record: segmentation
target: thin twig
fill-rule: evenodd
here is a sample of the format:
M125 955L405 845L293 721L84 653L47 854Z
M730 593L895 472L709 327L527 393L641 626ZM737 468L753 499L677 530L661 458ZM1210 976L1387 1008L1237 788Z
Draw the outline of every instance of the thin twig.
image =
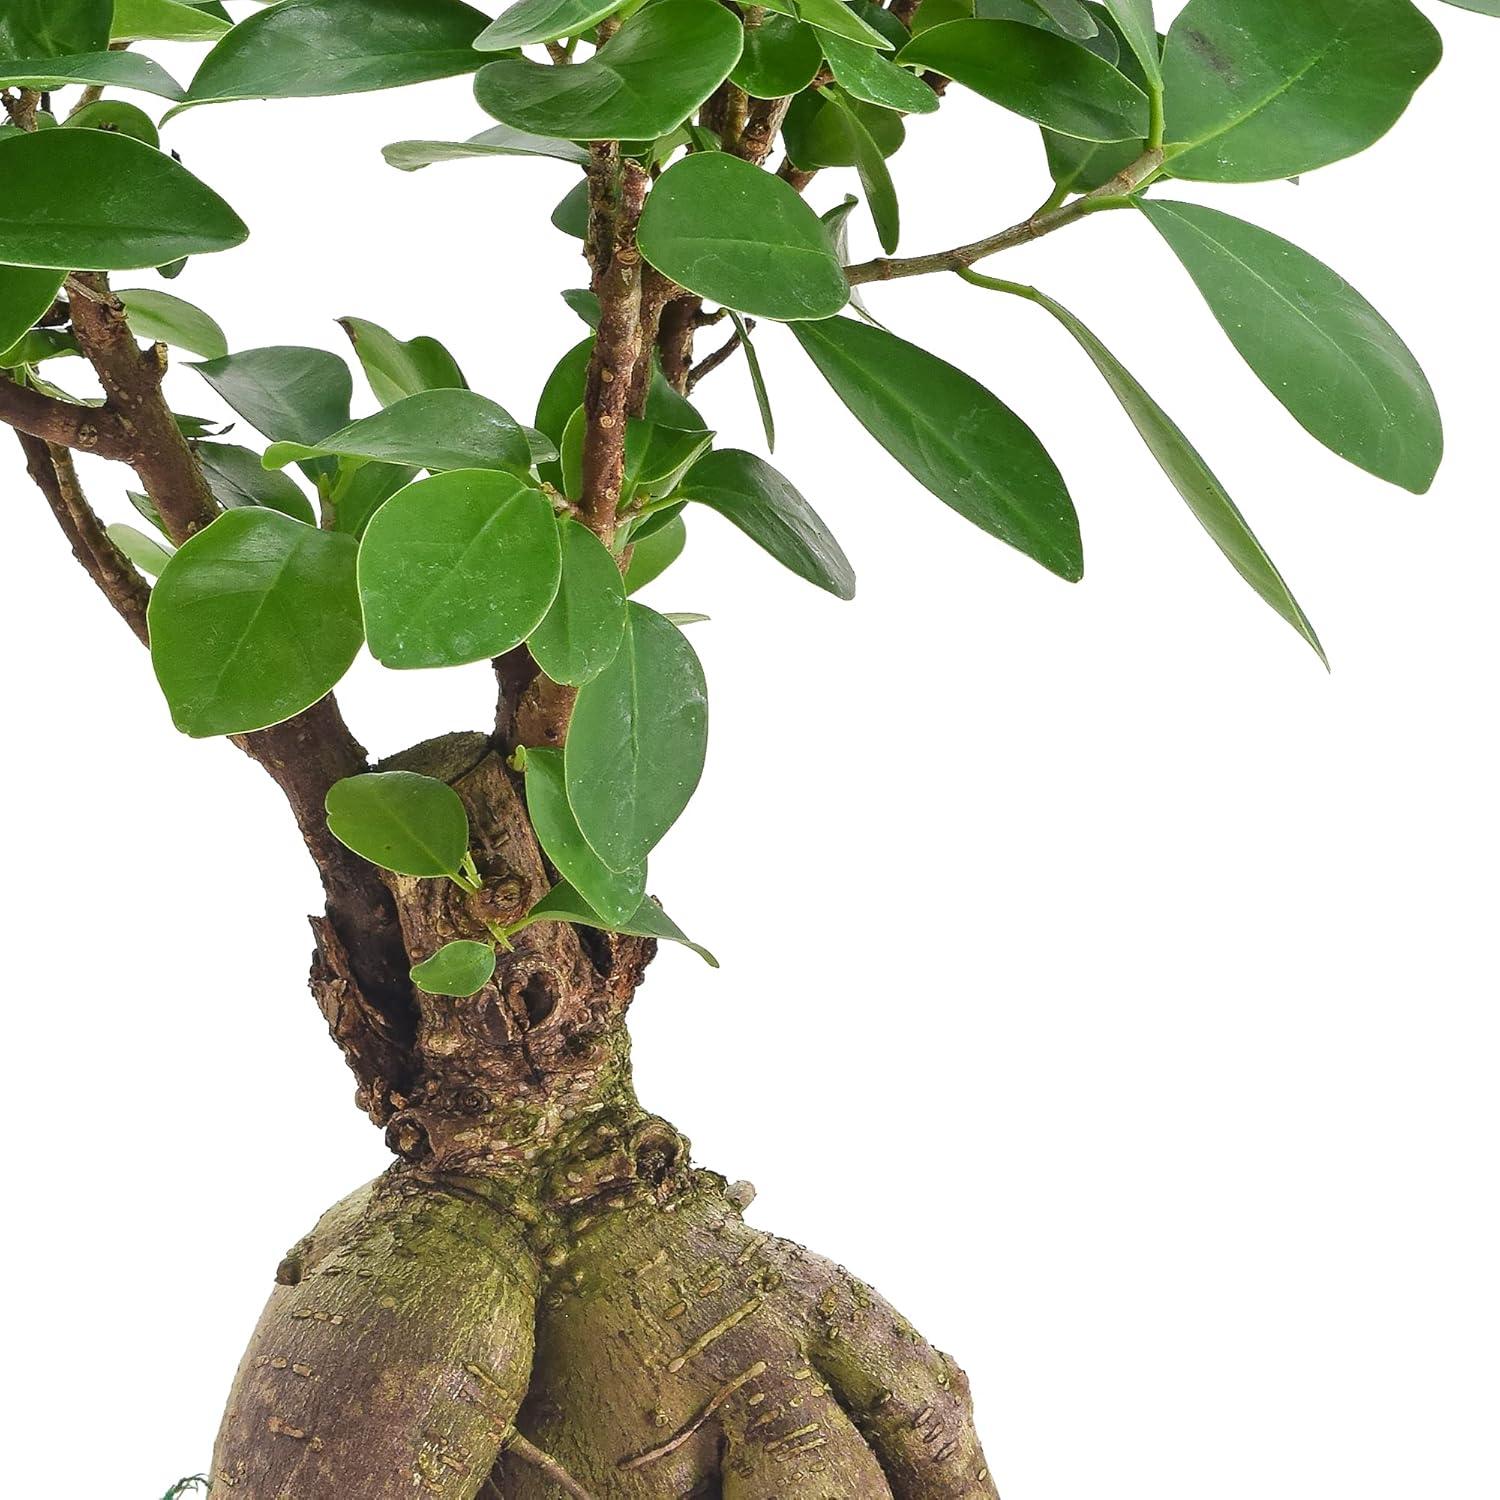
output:
M1131 195L1144 186L1162 169L1163 153L1154 148L1103 186L1063 207L1041 214L978 241L935 254L905 258L880 258L845 268L850 285L962 270L989 256L1041 238L1095 212L1126 205Z
M701 380L725 363L738 351L743 341L740 333L738 330L722 345L697 364L689 373L686 385L687 394L691 394Z
M529 1441L518 1432L513 1430L504 1445L505 1449L546 1475L556 1484L576 1500L595 1500L590 1492L575 1480L562 1464Z

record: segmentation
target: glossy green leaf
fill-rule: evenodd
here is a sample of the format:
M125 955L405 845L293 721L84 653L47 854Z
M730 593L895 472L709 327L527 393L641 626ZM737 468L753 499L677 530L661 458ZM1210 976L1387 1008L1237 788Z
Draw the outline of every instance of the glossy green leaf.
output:
M679 559L685 549L687 540L686 526L678 510L659 526L648 530L643 526L632 546L631 557L625 575L626 594L633 595L658 578Z
M1432 389L1406 344L1365 298L1327 266L1281 237L1213 209L1188 203L1144 200L1140 207L1181 260L1236 349L1275 396L1314 437L1354 464L1418 494L1430 488L1443 453L1442 422Z
M69 128L102 130L127 136L155 149L160 143L159 132L153 119L138 106L119 99L100 99L80 106L69 114L64 124Z
M237 414L269 440L313 444L349 423L353 389L352 376L341 358L324 350L294 346L268 346L192 366Z
M1162 73L1159 49L1160 45L1152 0L1101 0L1151 85L1159 88L1162 82Z
M113 0L5 0L0 6L0 58L55 56L103 51L109 43Z
M1061 34L1081 41L1090 39L1097 35L1098 25L1088 8L1078 0L1029 0Z
M404 171L416 171L439 162L497 156L524 156L557 159L585 166L589 159L587 149L574 142L539 136L498 124L463 142L411 140L397 142L383 148L383 157L389 165Z
M1048 311L1075 337L1103 376L1174 487L1241 577L1311 645L1326 665L1327 659L1315 630L1272 561L1215 474L1179 428L1131 374L1081 321L1059 304L1032 288L1013 288Z
M8 350L48 312L58 297L65 275L62 271L0 265L0 352Z
M230 28L228 23L203 9L175 0L114 0L110 34L113 41L155 40L190 41L216 40Z
M877 106L909 113L931 113L939 108L939 99L933 89L918 76L905 67L898 65L880 52L828 33L819 32L818 36L836 82L852 97Z
M798 16L804 22L822 31L871 49L890 50L893 45L887 37L864 20L842 0L794 0Z
M620 873L605 865L583 837L568 801L562 751L528 748L525 763L526 802L532 825L545 853L565 881L571 884L586 900L590 908L611 924L630 920L645 898L646 867L642 864Z
M814 211L789 183L726 153L699 153L670 166L652 191L641 219L638 238L642 255L661 273L697 294L750 315L785 320L828 317L847 304L849 289L826 232Z
M635 936L655 938L684 946L695 953L713 968L719 968L719 961L709 950L691 941L655 901L647 897L629 920L613 924L591 908L577 891L564 883L556 887L534 907L527 919L527 925L541 921L560 921Z
M148 616L153 665L178 729L195 737L249 732L280 722L321 700L349 669L363 641L355 582L355 543L348 537L323 532L261 507L228 511L188 541L174 555L153 592Z
M168 344L210 360L225 357L229 349L222 328L210 315L184 300L155 289L130 289L116 293L126 308L129 325L138 338Z
M408 341L401 341L378 324L360 318L346 317L338 320L352 344L374 394L382 406L390 406L405 398L425 391L443 389L468 389L468 383L454 358L438 340L423 335Z
M632 601L626 636L616 657L604 673L580 689L568 735L565 758L568 799L587 842L611 870L626 871L640 865L681 814L701 778L706 753L708 728L706 686L701 664L684 634L653 611Z
M171 559L172 551L157 540L129 525L118 523L106 526L106 534L128 561L143 573L153 578L159 577Z
M386 666L402 669L454 666L503 655L529 636L549 610L558 588L561 567L558 528L547 498L512 475L492 470L457 470L413 483L387 501L369 522L359 554L359 585L371 651Z
M789 157L798 168L810 171L830 167L856 167L865 147L850 127L848 110L838 106L824 90L803 92L794 99L784 124L784 141ZM895 154L905 141L905 128L900 114L858 101L851 107L885 159Z
M457 940L446 944L429 958L411 968L410 976L414 984L425 993L454 998L469 998L478 993L493 978L497 964L496 952L492 944L466 940Z
M1488 16L1500 17L1500 0L1445 0L1451 5Z
M624 0L519 0L501 13L500 17L480 35L474 45L481 51L499 52L585 34L600 21L622 7Z
M197 443L194 449L215 500L227 510L250 506L263 506L312 525L317 524L311 503L295 482L284 473L266 471L259 454L238 444Z
M148 268L181 256L226 250L245 241L249 230L227 203L170 157L126 136L97 131L54 129L0 139L0 263L97 271Z
M831 234L834 243L835 253L841 264L848 264L850 260L848 225L850 215L859 203L859 199L849 194L842 202L822 215L822 221ZM854 284L851 288L850 305L861 318L877 326L883 326L871 313L863 296L861 286Z
M420 878L454 877L460 873L469 846L469 822L463 803L451 786L440 780L410 772L398 771L363 774L336 782L325 798L328 826L337 838L356 854L383 869Z
M1441 58L1442 44L1436 29L1409 0L1325 0L1288 6L1281 0L1191 0L1170 29L1163 65L1170 172L1179 177L1220 182L1272 180L1296 175L1363 151L1388 131Z
M900 208L892 176L877 142L867 129L863 117L841 94L828 90L829 103L844 114L847 131L855 153L855 164L882 249L889 255L898 248L900 235Z
M598 295L590 290L578 288L564 290L561 295L566 305L579 316L590 329L597 329L602 315Z
M685 430L649 420L630 419L627 434L623 493L628 501L669 493L681 476L712 442L714 434L706 430Z
M290 463L334 455L356 457L436 471L484 469L529 470L530 448L522 428L501 407L474 391L449 389L425 391L405 398L375 414L355 422L315 444L275 443L264 458L268 467L284 467Z
M125 88L176 100L184 98L183 89L159 64L137 53L103 51L76 55L0 61L0 86L49 90L71 85L89 85Z
M1056 185L1067 193L1086 193L1104 185L1142 157L1148 146L1146 137L1116 142L1085 141L1042 128L1042 133L1050 172ZM1128 79L1144 90L1149 87L1147 77L1134 55L1122 41L1107 13L1101 12L1100 31L1092 46L1119 67Z
M818 32L789 16L767 14L759 26L746 27L743 52L731 75L733 82L752 97L771 99L791 96L806 88L818 74L823 62L823 51Z
M576 184L557 205L550 217L550 223L559 231L581 241L586 239L589 219L588 182L584 179Z
M585 61L558 68L519 57L499 59L483 68L476 79L476 96L481 107L502 122L530 133L575 140L612 139L648 141L666 134L690 116L720 85L739 59L743 36L739 19L714 0L657 0L625 22L604 47Z
M53 359L75 356L81 353L75 337L66 330L37 328L26 333L8 349L0 352L0 369L18 369L24 366L34 367Z
M336 466L330 499L335 529L357 537L362 537L370 519L386 501L417 478L417 471L407 466L378 463L355 459L340 459Z
M578 686L595 678L611 663L620 646L626 626L625 585L615 558L593 533L575 521L566 521L561 528L562 574L557 596L543 621L534 629L528 643L533 658L552 681Z
M796 575L845 600L855 597L855 578L851 564L831 532L802 495L782 474L753 453L723 448L705 455L687 475L677 494L717 511Z
M312 97L372 91L470 73L481 61L472 44L489 19L460 0L287 0L251 15L221 39L205 59L189 89L189 104L273 97Z
M845 318L793 326L799 341L843 401L876 440L924 486L975 525L1015 547L1067 580L1078 580L1084 568L1077 516L1060 473L1032 430L990 392L955 367L884 330Z
M900 54L897 61L947 75L1003 107L1064 134L1098 142L1145 137L1150 122L1147 97L1119 71L1077 42L1015 21L977 20L952 22L920 33Z

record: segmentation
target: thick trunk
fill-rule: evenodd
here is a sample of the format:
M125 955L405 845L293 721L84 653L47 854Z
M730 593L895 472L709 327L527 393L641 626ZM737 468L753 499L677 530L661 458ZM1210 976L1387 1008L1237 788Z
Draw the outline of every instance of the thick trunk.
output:
M541 1500L566 1494L612 1500L726 1497L748 1500L976 1500L996 1494L976 1438L963 1374L847 1272L743 1223L751 1191L691 1165L687 1140L635 1099L624 1013L652 955L651 943L543 923L523 930L489 987L467 1001L414 994L415 1033L407 1048L377 1032L331 923L322 923L313 987L360 1081L359 1098L400 1158L385 1176L337 1205L287 1257L237 1377L214 1456L212 1494L220 1500L391 1500L416 1494L455 1500ZM433 741L393 763L449 779L467 804L483 891L474 897L446 883L390 878L406 948L415 960L455 937L486 937L485 921L513 922L549 887L550 873L531 833L518 780L483 735Z

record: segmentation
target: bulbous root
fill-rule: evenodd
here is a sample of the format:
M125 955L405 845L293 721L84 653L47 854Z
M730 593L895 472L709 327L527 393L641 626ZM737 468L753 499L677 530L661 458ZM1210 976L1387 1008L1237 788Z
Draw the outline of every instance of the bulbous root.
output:
M429 1495L449 1500L814 1500L976 1500L997 1495L979 1447L964 1375L875 1295L840 1268L746 1225L721 1179L695 1172L673 1197L640 1196L609 1209L585 1202L559 1227L523 1223L469 1184L425 1182L399 1169L337 1206L288 1260L240 1370L214 1461L215 1500L378 1500Z

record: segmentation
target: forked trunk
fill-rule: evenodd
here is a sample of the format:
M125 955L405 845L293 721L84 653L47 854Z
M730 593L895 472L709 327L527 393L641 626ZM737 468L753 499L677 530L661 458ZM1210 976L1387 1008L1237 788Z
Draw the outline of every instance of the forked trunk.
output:
M287 1257L236 1379L213 1461L213 1494L223 1500L385 1500L417 1494L447 1497L737 1497L741 1500L959 1500L993 1495L961 1372L849 1273L743 1223L751 1191L691 1165L687 1140L635 1099L624 1014L653 952L651 942L544 922L520 932L491 984L467 1001L421 994L409 1044L361 989L333 925L323 922L313 987L360 1080L359 1096L400 1159L383 1177L339 1203ZM452 781L467 805L484 892L474 898L445 883L390 877L406 945L417 958L456 938L485 936L482 920L515 921L550 885L516 778L489 740L475 734L433 742L395 763Z

